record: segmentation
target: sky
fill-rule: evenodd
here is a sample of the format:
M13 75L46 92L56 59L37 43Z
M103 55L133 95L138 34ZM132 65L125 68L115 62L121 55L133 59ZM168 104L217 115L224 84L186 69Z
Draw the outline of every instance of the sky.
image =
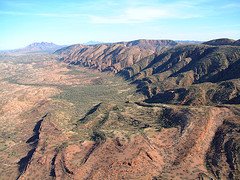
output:
M51 42L62 45L67 45L87 42L92 41L108 42L127 41L138 39L161 39L184 40L195 40L204 41L223 37L235 39L240 39L240 0L38 0L0 0L0 50L24 47L33 42Z

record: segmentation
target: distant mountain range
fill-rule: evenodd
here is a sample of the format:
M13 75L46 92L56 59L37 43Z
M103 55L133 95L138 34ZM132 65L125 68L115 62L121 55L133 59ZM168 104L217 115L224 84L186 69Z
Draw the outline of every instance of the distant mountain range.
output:
M175 40L177 43L182 44L199 44L203 43L203 41L199 41L189 40Z
M157 51L163 48L170 47L178 45L201 44L203 44L217 46L224 45L239 46L240 44L240 40L235 40L224 38L220 38L222 39L217 39L208 41L206 42L190 40L154 40L143 39L135 40L127 42L121 42L109 43L97 41L89 41L85 43L81 44L69 45L71 46L63 45L58 45L51 42L35 42L23 48L16 49L10 50L0 50L1 53L39 53L43 52L52 53L56 51L57 55L59 52L63 52L65 50L70 53L70 50L73 54L73 51L83 48L102 46L114 46L119 45L127 47L139 47L140 49L151 50L155 49ZM65 55L68 54L67 52Z
M20 50L23 50L31 52L44 51L49 52L53 52L60 48L65 47L62 45L57 45L53 43L43 42L35 42L37 43L33 43Z

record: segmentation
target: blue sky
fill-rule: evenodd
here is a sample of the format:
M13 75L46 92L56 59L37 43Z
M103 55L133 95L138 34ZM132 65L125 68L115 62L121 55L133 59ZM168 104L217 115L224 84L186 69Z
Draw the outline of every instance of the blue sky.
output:
M137 39L162 39L185 40L207 40L217 38L226 37L236 39L240 38L240 0L135 0L55 0L0 0L0 49L10 49L22 47L34 42L44 41L51 42L58 44L68 44L83 43L91 40L107 42L121 41L125 41Z

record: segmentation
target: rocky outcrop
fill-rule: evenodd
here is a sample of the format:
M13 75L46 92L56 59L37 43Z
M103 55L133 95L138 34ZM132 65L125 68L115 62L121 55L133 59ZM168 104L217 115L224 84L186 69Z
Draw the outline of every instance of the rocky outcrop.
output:
M18 179L22 178L21 177L25 172L30 164L36 150L38 146L39 142L39 137L41 129L42 123L46 117L48 113L47 113L37 122L33 130L33 134L26 142L31 148L31 149L27 154L26 156L19 160L21 161L18 162L19 168L19 176L16 178Z

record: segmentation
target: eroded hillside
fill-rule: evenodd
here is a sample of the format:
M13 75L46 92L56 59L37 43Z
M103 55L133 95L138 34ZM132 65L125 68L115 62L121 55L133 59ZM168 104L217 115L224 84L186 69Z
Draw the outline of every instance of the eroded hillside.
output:
M185 46L180 46L172 48L163 52L158 55L143 59L137 63L130 67L123 69L119 74L127 79L129 79L138 85L138 89L150 98L146 102L156 102L173 104L196 105L230 104L240 104L240 95L239 97L240 89L239 83L240 73L239 69L240 67L240 48L236 46L219 46L197 45L187 45Z

